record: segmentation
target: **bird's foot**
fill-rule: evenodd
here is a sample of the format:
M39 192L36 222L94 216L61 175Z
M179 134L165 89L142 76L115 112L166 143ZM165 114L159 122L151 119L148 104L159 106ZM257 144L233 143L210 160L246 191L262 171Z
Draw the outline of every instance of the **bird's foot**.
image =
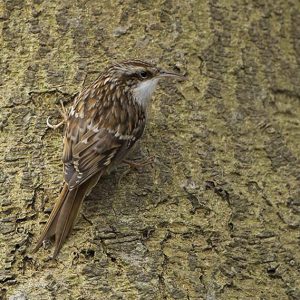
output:
M138 161L133 161L125 159L122 162L129 165L130 167L134 169L138 169L153 163L154 161L155 156L154 158L154 156L150 156L146 158Z
M122 162L129 165L129 168L121 174L121 175L118 181L118 185L119 185L124 177L133 169L138 169L145 166L153 163L155 158L154 156L150 156L146 158L138 161L133 161L125 159Z
M50 128L55 130L56 129L60 127L66 123L68 118L68 113L64 105L62 100L60 100L61 108L60 107L59 111L63 119L61 122L55 125L51 124L49 121L50 117L47 118L47 126Z

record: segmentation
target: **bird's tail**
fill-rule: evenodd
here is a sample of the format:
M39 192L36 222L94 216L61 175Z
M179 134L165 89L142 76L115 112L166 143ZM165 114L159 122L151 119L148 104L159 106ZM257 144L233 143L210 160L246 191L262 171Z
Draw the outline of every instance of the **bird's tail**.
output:
M89 193L92 188L97 182L99 177L93 179L93 177L86 182L79 186L69 191L68 185L65 183L62 190L60 195L51 213L48 221L39 238L36 246L33 250L35 253L42 245L44 240L51 238L53 235L55 239L55 247L53 255L53 259L57 256L64 242L70 233L73 227L80 208L85 196Z

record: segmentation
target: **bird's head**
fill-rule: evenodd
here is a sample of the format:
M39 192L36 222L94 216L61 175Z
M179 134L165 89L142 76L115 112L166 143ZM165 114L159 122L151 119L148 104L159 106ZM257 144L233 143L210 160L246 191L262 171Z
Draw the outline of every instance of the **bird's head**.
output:
M107 69L110 78L110 82L122 87L131 92L136 101L142 105L146 107L160 79L173 78L179 80L185 80L184 76L174 73L166 71L150 63L139 60L131 60L116 64Z

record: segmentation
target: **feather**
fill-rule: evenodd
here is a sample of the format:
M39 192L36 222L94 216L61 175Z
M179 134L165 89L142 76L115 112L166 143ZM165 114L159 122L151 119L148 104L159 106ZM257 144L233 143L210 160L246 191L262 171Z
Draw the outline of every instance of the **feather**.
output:
M74 225L76 219L83 200L90 191L98 181L102 174L98 174L91 178L82 185L75 189L71 190L68 187L66 183L64 185L59 198L54 207L51 213L48 221L38 240L36 246L32 252L36 252L42 245L44 240L50 239L51 237L55 237L55 247L53 255L53 259L57 256L64 242L70 233Z
M44 240L55 236L55 248L53 256L57 256L65 240L70 233L83 200L102 175L124 159L137 140L142 136L146 121L146 107L156 86L160 70L151 64L136 60L132 60L111 66L90 86L83 89L77 96L68 117L65 131L63 157L65 181L62 191L51 213L48 221L38 241L34 251L40 248ZM149 77L145 80L144 75Z

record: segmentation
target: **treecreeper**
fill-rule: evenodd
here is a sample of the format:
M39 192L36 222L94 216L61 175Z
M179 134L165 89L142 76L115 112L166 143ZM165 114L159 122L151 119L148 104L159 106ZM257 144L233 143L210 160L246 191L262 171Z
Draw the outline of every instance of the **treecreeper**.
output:
M160 79L171 78L182 80L186 78L178 74L166 71L152 64L139 60L131 60L111 65L100 75L96 81L81 91L75 99L69 113L65 115L65 128L63 144L63 157L64 183L61 193L39 238L33 252L35 252L42 246L44 241L54 237L54 246L53 259L57 256L64 242L71 231L83 200L97 183L101 176L123 161L126 161L126 157L130 150L143 134L147 120L147 112L151 98Z

